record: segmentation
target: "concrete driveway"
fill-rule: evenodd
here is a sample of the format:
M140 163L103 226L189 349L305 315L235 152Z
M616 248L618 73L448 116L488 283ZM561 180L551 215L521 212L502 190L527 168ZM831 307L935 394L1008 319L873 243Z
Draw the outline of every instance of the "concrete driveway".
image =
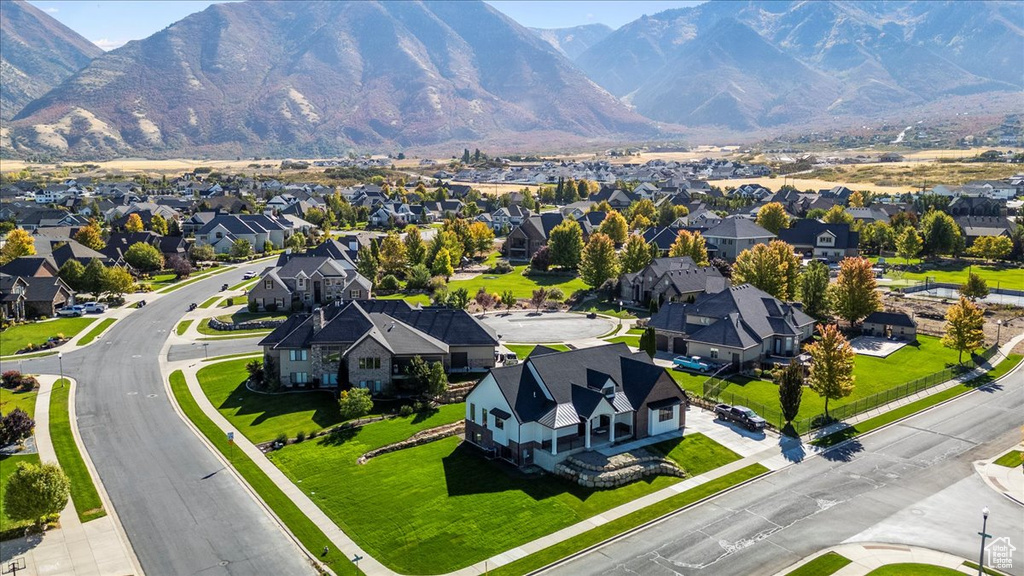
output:
M611 331L618 325L617 321L602 317L591 319L582 314L559 312L514 312L510 313L490 314L481 320L496 331L502 341L529 343L546 343L568 342L599 337Z

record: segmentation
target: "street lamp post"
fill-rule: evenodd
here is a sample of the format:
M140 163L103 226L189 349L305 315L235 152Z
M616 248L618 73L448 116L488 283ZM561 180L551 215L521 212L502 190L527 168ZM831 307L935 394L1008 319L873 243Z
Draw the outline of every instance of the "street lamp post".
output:
M1001 330L1002 320L997 320L997 336L996 345L998 346L1000 342L1000 338Z
M60 382L62 388L64 385L63 377L62 358L62 352L58 352L59 369L60 373Z
M986 538L990 538L992 536L986 533L987 519L989 515L989 509L985 506L982 510L983 520L983 527L982 531L978 533L982 538L981 541L981 548L979 556L978 569L978 576L983 576L984 555Z

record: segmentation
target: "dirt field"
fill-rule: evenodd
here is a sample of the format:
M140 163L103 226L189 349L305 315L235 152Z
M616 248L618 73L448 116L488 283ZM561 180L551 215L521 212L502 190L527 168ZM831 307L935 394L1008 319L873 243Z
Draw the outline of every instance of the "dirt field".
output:
M918 324L918 333L942 337L944 335L945 323L944 316L952 300L948 303L937 299L908 298L892 293L888 293L883 296L883 304L886 311L896 311L912 314ZM983 329L987 346L995 343L998 334L1002 343L1024 331L1024 309L1005 306L989 306L982 303L980 307L985 310L985 323ZM1015 352L1024 354L1024 341L1015 348ZM996 322L1001 320L1003 324L1000 329Z

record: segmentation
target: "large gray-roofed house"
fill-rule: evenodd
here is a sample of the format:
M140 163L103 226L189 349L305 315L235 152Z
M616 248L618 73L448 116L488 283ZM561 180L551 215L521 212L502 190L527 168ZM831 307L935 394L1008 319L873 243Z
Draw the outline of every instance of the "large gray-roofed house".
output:
M698 297L695 303L668 303L652 316L648 324L656 330L656 349L680 354L701 356L717 362L730 362L737 367L755 366L770 358L789 358L799 354L800 344L813 335L814 320L796 306L783 302L748 284L744 284L713 294Z
M714 245L717 249L715 254L711 254L709 248L709 257L717 256L731 261L735 260L739 253L758 244L766 244L777 237L747 218L725 218L721 223L706 231L703 235L706 239L708 244Z
M447 370L485 369L493 366L497 339L489 329L463 310L436 308L413 309L403 301L364 301L336 303L303 314L294 314L261 341L266 363L285 387L313 384L328 387L364 387L376 394L387 393L394 380L404 378L408 365L416 355L426 360L442 362Z
M336 301L361 300L369 297L372 290L372 283L357 272L354 264L345 257L337 259L331 257L310 255L308 253L279 259L283 264L265 269L248 294L248 302L259 310L289 310L295 308L309 309Z
M623 274L620 278L620 295L622 299L647 305L653 298L659 298L659 303L673 301L684 301L703 293L713 293L722 291L730 285L728 279L724 278L718 269L712 266L697 266L690 257L655 258L648 266L639 272Z
M627 440L641 439L676 432L685 425L685 396L664 368L657 365L643 352L631 352L626 345L620 343L600 347L529 356L522 364L494 369L476 385L466 398L466 440L519 466L537 465L551 471L556 463L574 453Z
M859 255L859 233L852 230L849 224L841 223L826 223L811 219L802 219L794 221L790 228L779 230L779 239L789 244L797 251L805 254L814 258L823 258L833 261L839 261L847 257L854 257Z

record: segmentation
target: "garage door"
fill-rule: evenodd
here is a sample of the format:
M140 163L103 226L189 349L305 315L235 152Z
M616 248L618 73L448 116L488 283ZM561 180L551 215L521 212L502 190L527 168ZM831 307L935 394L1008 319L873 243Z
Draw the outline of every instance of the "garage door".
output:
M458 368L464 368L468 367L468 353L464 352L453 352L451 355L451 366L453 369Z
M677 354L681 354L685 355L687 346L686 342L683 338L675 338L673 341L673 352Z
M660 351L669 351L669 339L666 335L656 334L656 349Z

